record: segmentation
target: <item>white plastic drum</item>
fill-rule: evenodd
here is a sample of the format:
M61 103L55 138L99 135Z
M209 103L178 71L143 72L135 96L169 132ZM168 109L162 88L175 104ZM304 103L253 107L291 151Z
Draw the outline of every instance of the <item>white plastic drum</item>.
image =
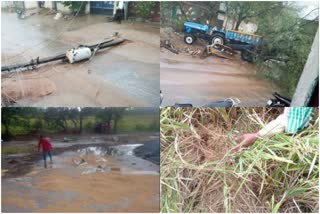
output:
M88 59L90 58L92 53L91 52L90 48L86 47L81 47L77 48L74 48L67 51L66 56L71 64L72 63L78 62L83 60Z

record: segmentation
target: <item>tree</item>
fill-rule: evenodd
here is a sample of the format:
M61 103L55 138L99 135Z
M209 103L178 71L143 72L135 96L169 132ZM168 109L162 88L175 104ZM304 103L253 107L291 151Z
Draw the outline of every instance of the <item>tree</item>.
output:
M239 30L239 28L240 24L244 21L249 21L261 16L263 16L270 11L278 10L282 10L283 4L280 2L259 2L237 1L229 1L227 2L226 3L226 12L227 16L232 18L236 20L236 24L234 28L235 30Z
M306 20L298 15L301 8L295 6L288 3L283 3L281 10L268 11L264 16L260 16L256 18L256 22L259 27L258 28L257 34L264 35L258 65L259 65L259 70L263 72L263 73L280 87L282 93L289 97L292 97L307 59L314 37L318 28L318 20Z
M117 128L119 120L121 119L125 110L125 108L113 108L113 115L114 123L113 132L116 133L117 133Z
M95 108L87 107L83 108L80 108L79 115L79 133L82 133L83 129L83 121L85 117L91 116L96 114L97 112Z
M280 87L281 93L289 97L293 95L300 76L310 50L311 45L318 27L318 18L314 20L306 20L299 15L302 7L297 5L292 2L247 2L234 1L226 3L227 11L227 16L237 21L234 30L238 30L241 22L253 22L258 26L256 34L263 36L263 43L259 48L260 50L258 62L258 69L265 76L270 79Z
M46 110L44 114L44 120L47 122L48 126L53 128L54 129L61 129L61 131L66 132L67 132L68 128L67 118L67 114L68 108L64 107L54 108L56 107L51 107L47 109Z
M137 9L137 14L144 18L148 18L150 17L150 13L154 8L157 2L153 1L140 1L142 2L137 1L136 3L135 1L135 5Z
M8 140L11 139L12 135L10 129L11 124L14 120L18 119L18 113L20 109L18 108L2 108L1 119L1 123L4 127L5 128L5 132L3 138L4 140Z
M10 129L14 126L21 125L27 128L26 129L26 130L31 131L35 128L31 125L30 119L36 115L37 115L39 110L37 108L23 107L25 108L15 107L5 107L3 108L2 109L1 120L1 124L4 126L5 130L3 138L6 140L8 140L12 138L13 134L12 134Z
M69 8L73 15L77 15L83 13L84 13L87 2L85 1L62 1L61 3L65 6Z
M208 19L211 25L217 25L217 19L219 8L221 2L204 2L198 1L200 2L185 1L187 2L181 1L169 1L167 2L161 2L161 24L171 25L175 30L179 31L183 30L185 21L196 21L205 24ZM182 16L178 16L177 14L178 10Z

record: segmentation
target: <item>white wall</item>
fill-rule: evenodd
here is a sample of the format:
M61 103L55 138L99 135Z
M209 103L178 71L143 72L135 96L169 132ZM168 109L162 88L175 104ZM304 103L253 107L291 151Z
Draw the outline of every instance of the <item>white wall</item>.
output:
M38 2L36 1L24 1L25 7L25 9L31 9L38 8Z
M239 25L239 30L244 32L254 34L257 30L257 25L255 23L247 22L249 23L241 22L240 27Z
M218 13L218 20L220 20L224 21L223 26L226 30L230 30L234 28L236 25L236 21L222 13ZM239 27L239 31L242 31L246 33L252 33L252 34L256 32L257 30L257 26L256 24L251 22L246 23L242 21ZM219 8L220 11L226 11L226 7L225 3L220 3Z
M44 7L50 9L54 8L52 6L53 1L45 1Z
M70 14L71 12L68 7L65 7L62 3L58 2L57 3L57 10L63 13L64 14ZM90 13L90 4L89 2L86 4L85 13L88 14Z
M36 1L24 1L25 7L25 9L31 9L38 8L38 2ZM57 10L63 13L64 14L70 14L71 12L68 7L64 7L62 3L57 2ZM1 8L14 7L14 2L12 1L1 1ZM53 1L45 1L45 3L44 7L49 9L53 9ZM85 13L88 14L90 13L90 3L89 1L86 5Z
M64 14L70 14L71 12L68 7L65 7L62 3L58 2L57 3L57 10L63 13ZM25 3L26 9L37 8L38 8L38 4L37 1L25 1ZM53 9L53 2L55 1L45 1L45 3L44 7L49 9ZM89 1L86 5L85 13L88 14L90 13L90 5ZM12 3L12 1L7 1L10 2ZM3 4L2 5L3 7Z
M13 2L11 1L1 1L1 8L4 8L13 7Z
M57 3L57 10L63 13L64 14L70 14L71 12L69 8L64 6L62 3L58 2Z
M242 32L254 34L257 30L257 26L256 24L251 22L246 23L242 21L239 27L239 31L244 31ZM230 18L225 16L224 19L223 27L227 30L229 30L233 29L236 25L236 21Z

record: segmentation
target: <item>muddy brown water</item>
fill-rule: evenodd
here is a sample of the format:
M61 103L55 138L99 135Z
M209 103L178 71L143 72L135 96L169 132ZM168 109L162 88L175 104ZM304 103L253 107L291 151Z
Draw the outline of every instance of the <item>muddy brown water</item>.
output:
M160 87L164 96L162 106L170 106L176 103L190 103L196 106L202 106L215 101L221 101L227 98L236 98L240 100L242 106L265 106L268 100L272 97L272 93L277 90L268 81L257 78L254 66L247 63L238 58L233 60L220 58L215 56L210 56L204 59L184 54L175 55L165 49L161 49L160 68L161 72L160 83Z
M48 169L44 169L42 160L37 161L30 172L23 176L12 178L2 179L2 211L5 212L159 212L159 166L134 155L134 149L139 147L143 144L125 144L116 146L92 145L64 152L53 157L54 163Z
M159 27L150 24L132 23L119 24L107 22L105 16L82 16L70 21L53 19L53 15L36 14L24 20L17 20L15 13L2 12L2 65L28 62L31 58L53 56L63 53L70 48L82 44L89 45L98 43L112 36L114 32L118 32L121 37L131 41L122 45L99 52L92 60L71 65L60 62L47 64L39 67L35 70L12 74L2 75L2 96L16 100L19 106L152 106L159 105ZM33 90L32 86L38 87L37 93ZM43 86L48 84L50 87Z

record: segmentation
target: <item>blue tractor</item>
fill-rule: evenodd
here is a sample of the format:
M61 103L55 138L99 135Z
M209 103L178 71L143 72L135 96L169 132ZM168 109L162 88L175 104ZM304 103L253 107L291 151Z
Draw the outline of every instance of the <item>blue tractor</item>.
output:
M253 34L246 33L238 31L230 30L224 30L214 27L210 29L208 25L205 25L193 22L184 22L185 29L185 33L184 40L186 44L191 45L199 38L206 40L211 45L226 46L235 50L241 51L241 56L243 60L251 62L255 61L258 51L259 46L262 42L262 36Z

